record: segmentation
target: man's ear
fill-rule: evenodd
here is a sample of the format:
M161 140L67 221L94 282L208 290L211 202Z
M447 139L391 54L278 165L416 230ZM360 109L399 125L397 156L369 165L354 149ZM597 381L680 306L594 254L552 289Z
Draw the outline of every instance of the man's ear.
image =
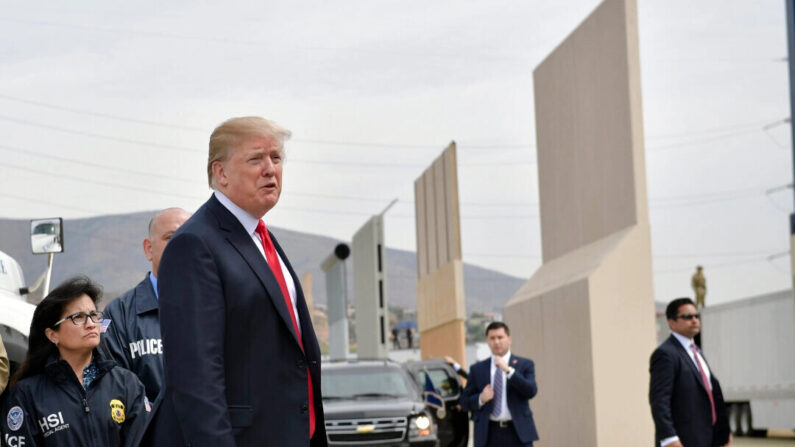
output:
M151 238L147 237L143 240L142 247L143 245L143 250L147 259L151 262L153 258L152 249L152 243Z
M213 176L215 180L216 186L227 186L228 180L226 176L224 163L220 161L215 161L212 165Z

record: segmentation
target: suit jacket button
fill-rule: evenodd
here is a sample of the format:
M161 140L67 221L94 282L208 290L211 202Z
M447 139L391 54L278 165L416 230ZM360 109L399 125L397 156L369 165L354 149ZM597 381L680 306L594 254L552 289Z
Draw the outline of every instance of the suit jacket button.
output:
M305 402L301 407L302 413L307 413L308 411L308 406Z
M297 367L301 369L303 369L305 366L304 362L301 360L300 359L297 363Z

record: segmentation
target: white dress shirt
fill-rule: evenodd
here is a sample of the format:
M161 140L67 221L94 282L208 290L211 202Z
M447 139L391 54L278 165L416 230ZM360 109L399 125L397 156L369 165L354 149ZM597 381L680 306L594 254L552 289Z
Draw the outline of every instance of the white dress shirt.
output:
M698 371L698 364L696 361L695 354L691 348L691 346L695 344L694 340L686 337L675 332L672 332L672 334L680 343L688 354L696 368ZM711 390L711 376L709 368L707 364L702 355L698 353L698 358L701 365L706 375L708 384Z
M696 354L706 375L710 389L712 388L710 372L706 362L700 353L694 353L691 346L695 344L694 340L684 336L675 332L670 332L674 337L683 347L688 354L697 370L699 365L696 361ZM661 440L661 447L667 446L675 441L679 440L679 436L674 436Z
M230 211L241 224L252 240L254 244L270 266L270 262L267 258L259 235L256 230L259 220L241 208L221 192L216 190L214 194L221 204ZM296 302L296 288L292 277L283 260L277 252L276 252L282 273L286 282L300 336L301 327Z

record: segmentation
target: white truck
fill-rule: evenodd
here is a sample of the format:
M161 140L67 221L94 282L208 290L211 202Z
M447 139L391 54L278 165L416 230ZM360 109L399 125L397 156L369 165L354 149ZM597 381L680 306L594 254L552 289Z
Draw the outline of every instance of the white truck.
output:
M795 429L795 300L792 289L707 307L702 310L702 348L710 363L710 367L719 378L725 400L729 405L729 415L732 431L737 435L762 435L768 428Z
M35 306L26 301L27 292L22 271L18 262L8 255L0 250L0 335L5 346L11 363L12 371L23 360L27 351L29 330Z

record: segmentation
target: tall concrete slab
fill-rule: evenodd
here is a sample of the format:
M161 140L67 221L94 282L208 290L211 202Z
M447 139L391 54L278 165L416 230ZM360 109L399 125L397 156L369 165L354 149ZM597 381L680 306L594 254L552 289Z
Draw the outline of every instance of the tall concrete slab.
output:
M466 317L462 257L456 157L456 144L452 142L443 152L415 182L415 201L418 275L417 308L421 353L422 358L450 355L465 365L465 321Z
M348 358L349 348L349 336L347 312L347 272L345 260L350 255L350 248L345 244L338 244L335 249L320 265L326 276L326 283L328 314L329 342L329 356L331 360L339 360Z
M372 216L355 234L352 243L354 278L354 291L356 315L356 325L357 357L362 358L387 358L389 353L388 334L390 335L387 294L383 215Z
M645 174L636 0L606 0L534 70L534 82L543 261L542 267L517 292L504 307L505 320L512 330L514 352L535 359L539 392L532 405L540 433L539 446L587 445L591 446L652 445L654 431L648 403L648 359L655 345L652 269Z

